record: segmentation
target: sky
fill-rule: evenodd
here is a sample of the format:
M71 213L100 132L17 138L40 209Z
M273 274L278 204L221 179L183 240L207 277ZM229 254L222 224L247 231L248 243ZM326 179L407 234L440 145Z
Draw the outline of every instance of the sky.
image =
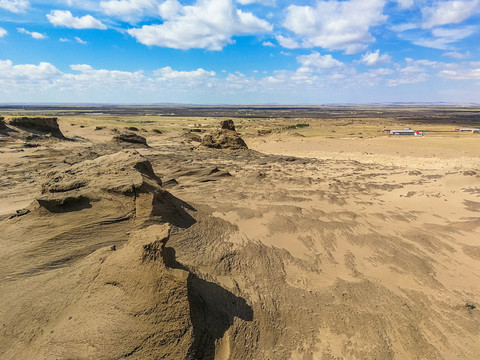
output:
M314 1L250 0L0 0L0 103L103 103L136 104L171 103L196 104L303 104L425 102L480 103L480 0L320 0Z

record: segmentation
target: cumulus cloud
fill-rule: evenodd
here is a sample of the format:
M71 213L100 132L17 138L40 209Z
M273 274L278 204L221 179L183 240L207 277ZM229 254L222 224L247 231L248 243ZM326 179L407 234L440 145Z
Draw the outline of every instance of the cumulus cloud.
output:
M83 85L90 83L95 86L102 83L109 87L121 86L130 87L133 85L137 85L146 79L142 71L130 72L114 70L96 69L89 65L85 64L75 64L70 66L70 68L75 71L80 72L80 74L64 74L64 80L70 80L77 81Z
M24 82L28 84L40 80L45 80L57 78L63 74L55 67L51 64L46 62L42 62L38 65L31 64L27 64L13 65L12 60L0 60L0 79L7 81L8 80L12 80L17 81L20 83Z
M4 29L5 28L0 27L0 38L1 38L7 35L8 32Z
M33 38L38 40L42 40L47 38L47 36L38 32L31 32L23 28L17 28L17 31L21 33L29 35Z
M3 9L11 12L18 13L25 11L29 6L29 1L25 0L0 0L0 9Z
M276 39L280 45L281 46L290 49L295 49L301 47L298 42L291 38L282 36L283 35L278 35L277 34Z
M101 1L100 4L101 9L108 15L118 17L123 19L127 21L134 21L147 13L156 13L159 1L157 0L110 0L108 1ZM167 1L164 3L172 2L171 0Z
M158 6L158 12L161 17L165 19L171 19L181 13L182 9L182 5L176 0L166 0Z
M70 65L70 70L62 72L50 63L12 65L10 60L0 61L0 93L6 101L60 101L77 101L126 102L191 101L210 102L214 101L231 102L239 101L247 96L251 102L276 101L280 98L287 102L294 98L298 101L311 102L318 101L318 94L323 94L322 99L333 94L332 101L338 101L338 92L353 94L357 100L360 88L362 94L369 94L365 99L372 102L370 94L362 90L368 88L378 90L380 95L388 88L392 89L437 78L444 79L454 86L454 82L462 81L457 87L463 89L470 84L474 86L480 79L480 62L470 62L450 63L425 60L406 59L384 68L368 68L365 72L346 65L330 67L336 60L320 54L313 53L298 60L301 65L296 71L280 70L260 76L251 76L238 72L217 76L215 72L203 69L184 71L166 66L147 75L140 71L125 71L97 69L87 64ZM315 72L316 67L329 70Z
M436 2L434 6L423 8L422 11L423 19L422 28L431 28L443 25L460 23L479 11L479 7L478 7L480 0L457 0L453 1L446 1Z
M262 46L269 47L275 47L275 46L272 42L268 41L264 41L262 44Z
M46 15L49 21L55 26L61 26L69 28L80 29L99 29L103 30L108 28L101 22L90 15L86 15L81 17L74 17L70 11L53 10L48 14Z
M335 50L343 50L347 53L355 53L364 49L367 43L374 41L373 36L369 33L370 28L384 22L388 18L382 13L386 0L364 0L332 1L318 1L316 6L304 6L290 5L287 9L286 19L283 24L285 28L291 31L299 38L298 42L289 37L276 37L280 44L289 48L300 47L308 48L313 47L320 47Z
M299 56L297 57L297 61L301 64L303 68L307 68L312 69L319 71L336 67L340 67L345 65L343 63L335 59L329 54L325 55L321 55L321 54L317 52L313 52L312 54Z
M255 16L251 13L235 8L231 0L199 0L192 6L183 6L179 4L177 11L164 11L162 15L165 20L163 24L153 25L145 25L140 28L133 28L126 31L139 42L149 46L160 46L180 49L201 48L211 50L220 50L228 44L233 42L232 37L238 35L271 32L272 26L268 22Z
M207 71L201 68L193 71L177 71L172 69L172 68L168 66L163 68L162 68L155 71L154 74L158 79L173 79L188 80L204 78L217 75L214 71Z
M380 55L380 51L376 50L375 52L368 52L362 56L360 62L368 66L374 66L383 65L391 62L391 56L390 56L386 54Z

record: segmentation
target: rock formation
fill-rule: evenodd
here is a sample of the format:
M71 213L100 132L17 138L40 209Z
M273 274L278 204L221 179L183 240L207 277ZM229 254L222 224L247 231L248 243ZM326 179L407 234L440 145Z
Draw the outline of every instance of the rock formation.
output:
M4 120L4 117L0 117L0 131L5 130L7 130L7 128L6 124Z
M64 139L65 137L61 131L58 124L57 118L41 117L20 117L10 120L9 124L26 132L39 136L49 135L60 139Z
M132 233L127 243L118 250L114 251L106 249L85 259L83 263L93 267L95 275L87 290L74 302L65 308L62 314L51 323L47 325L43 334L33 345L36 359L68 358L83 359L116 359L130 357L136 359L154 359L160 356L169 359L185 359L194 341L192 324L190 318L190 308L188 296L188 282L189 274L186 270L168 268L164 263L169 258L165 246L169 236L169 224L150 226Z
M145 138L137 134L130 132L123 132L113 137L113 141L120 144L131 144L148 146Z
M205 135L202 140L202 145L212 148L225 149L237 150L244 149L248 149L248 148L245 142L236 131L234 124L232 120L225 120L220 123L222 129Z
M220 122L221 128L221 129L225 130L229 130L236 131L233 120L229 119L228 120L224 120Z
M111 213L113 209L122 210L115 218L133 218L137 221L150 221L154 218L158 221L174 223L179 226L184 220L189 218L176 204L174 197L161 187L161 180L155 174L149 161L144 158L136 151L130 150L100 157L78 163L65 170L55 170L47 174L47 178L42 187L42 196L37 199L38 204L49 212L58 213L74 211L86 208L106 206L112 207L106 213Z
M176 261L174 248L167 247L172 223L177 229L191 226L195 221L183 208L188 206L164 190L150 163L137 152L130 150L83 161L48 173L42 187L42 194L24 214L12 218L2 223L2 236L14 240L9 248L20 247L15 256L1 257L0 276L14 279L0 298L0 311L3 325L9 332L0 332L0 359L118 359L122 358L149 359L157 358L194 360L213 357L216 343L239 316L252 321L252 311L245 301L219 286L199 278ZM15 269L15 274L4 272L6 268Z

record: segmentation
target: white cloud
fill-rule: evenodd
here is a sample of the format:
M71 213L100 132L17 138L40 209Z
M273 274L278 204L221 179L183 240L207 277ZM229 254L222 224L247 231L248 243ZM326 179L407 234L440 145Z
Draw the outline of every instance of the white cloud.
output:
M0 38L1 38L7 35L8 32L4 29L5 28L0 27Z
M391 62L391 58L390 56L386 54L380 55L380 51L378 49L374 52L368 52L362 56L360 62L368 66L374 66L383 65Z
M311 64L305 62L295 71L275 71L273 75L265 76L260 82L262 88L286 89L292 94L302 88L302 94L307 94L311 91L317 91L322 88L330 89L330 91L351 91L355 92L359 89L385 87L390 88L399 87L404 85L422 83L440 77L456 80L467 80L468 75L476 79L480 73L480 62L459 66L451 64L422 59L418 60L407 58L401 63L395 63L392 67L372 68L362 72L350 66L345 65L331 68L327 71L314 73L311 67L302 66ZM248 86L259 86L253 83ZM374 98L368 101L376 101ZM314 57L303 60L310 60Z
M74 17L70 11L52 10L50 13L46 15L49 21L55 26L61 26L69 28L80 29L99 29L103 30L108 28L104 24L90 15L86 15L81 17Z
M237 0L238 3L242 5L246 5L256 3L263 4L261 5L273 6L277 3L276 2L275 0Z
M471 56L471 53L468 51L464 53L461 53L454 51L450 52L447 52L441 55L444 56L445 56L457 59L463 59L468 57Z
M146 79L142 71L129 72L114 70L107 70L103 69L97 70L91 66L86 64L78 64L69 66L72 70L80 72L80 74L64 74L65 80L77 81L85 86L90 81L92 85L97 86L102 83L111 88L120 85L130 87L134 84L137 84Z
M127 21L134 21L144 15L148 13L152 14L157 12L158 0L110 0L108 1L101 1L100 6L107 15L116 16L123 19ZM166 3L173 2L170 0L166 1Z
M38 32L31 32L23 28L17 28L17 31L21 33L29 35L33 38L38 40L42 40L47 38L47 36Z
M18 13L25 11L29 6L29 1L25 0L0 0L0 9L4 9L11 12Z
M205 78L216 75L215 71L207 71L201 68L193 71L177 71L172 69L172 68L168 66L163 68L162 68L155 71L154 74L158 79L173 79L190 80L194 79Z
M396 0L400 7L404 9L411 8L414 4L414 0Z
M432 30L432 34L436 37L441 38L447 38L456 41L467 37L474 33L476 29L473 27L465 27L461 28L450 29L442 28L436 28Z
M79 43L84 45L88 44L88 42L83 40L82 39L78 37L74 37L75 40Z
M456 0L454 1L446 1L436 2L434 6L422 9L423 20L422 27L425 28L431 28L438 26L449 24L456 24L465 20L479 11L478 7L479 3L479 0Z
M465 62L467 63L453 64L448 64L445 69L444 69L439 72L439 76L449 79L456 80L480 80L480 62Z
M98 0L56 0L57 3L61 2L67 5L71 8L73 8L91 11L98 11L99 7L99 5Z
M262 44L262 46L269 47L275 47L275 46L272 42L268 41L264 41Z
M51 63L42 62L38 65L29 64L13 65L12 60L0 60L0 79L7 81L10 80L18 81L19 83L25 83L28 85L40 80L44 80L57 78L63 74L55 67Z
M276 39L281 46L290 49L295 49L300 47L300 45L298 43L298 42L291 38L282 36L283 35L278 35L277 34Z
M215 72L202 69L190 71L175 70L170 67L165 67L148 76L141 71L124 71L101 69L96 69L87 64L71 65L69 71L62 72L49 63L15 65L9 60L0 61L0 94L5 101L121 102L131 103L162 102L186 102L211 103L225 102L236 103L244 102L250 103L283 101L310 102L318 101L319 95L323 103L327 96L331 98L330 102L346 101L348 94L352 95L351 101L379 101L377 97L390 94L394 91L410 91L405 85L419 83L431 80L433 85L436 78L448 82L452 89L474 89L480 78L480 62L447 63L407 58L403 62L393 64L391 68L370 68L366 71L360 72L352 66L347 65L331 67L326 71L314 72L314 66L318 65L321 69L328 64L328 56L318 56L320 66L315 60L316 56L307 55L296 71L280 70L260 76L256 73L248 75L239 72L231 73L217 77ZM429 101L440 101L435 95L436 91L432 85L433 97L428 97ZM424 83L423 87L428 88L431 83ZM391 101L387 95L384 101Z
M313 52L312 54L299 56L297 57L297 61L301 64L303 68L307 68L312 69L319 71L336 67L340 67L345 65L343 63L335 59L329 54L325 55L321 55L321 54L317 52Z
M396 71L394 76L386 80L386 85L393 87L401 85L412 84L423 82L427 80L432 77L432 69L435 69L441 66L442 64L434 61L426 60L417 60L410 58L405 58L405 66L401 66L397 63Z
M140 28L133 28L126 31L139 42L149 46L160 46L180 49L201 48L211 50L220 50L226 45L233 42L232 36L238 35L271 32L272 26L266 21L255 17L252 13L243 11L234 7L231 0L198 0L193 6L183 6L175 13L163 14L166 18L164 24L152 25L145 25Z
M60 38L59 41L62 42L69 42L70 40L71 39L64 38Z
M418 28L418 25L413 23L406 23L402 24L394 25L390 26L390 28L391 30L397 32L402 32Z
M364 49L367 43L374 41L373 36L369 33L370 28L384 22L387 18L383 13L383 8L386 0L364 0L332 1L318 1L315 7L290 5L287 9L287 14L283 25L300 38L299 46L307 48L314 47L320 47L335 50L343 50L347 53L355 53ZM278 41L287 47L292 48L294 43L288 43L289 38L279 37Z
M167 0L158 6L158 12L161 17L165 19L171 19L181 13L182 9L182 5L176 0Z
M412 42L417 45L433 48L437 49L446 50L451 48L451 44L461 40L475 33L476 28L469 26L467 27L450 29L440 28L434 28L432 31L433 38L418 38L412 39Z

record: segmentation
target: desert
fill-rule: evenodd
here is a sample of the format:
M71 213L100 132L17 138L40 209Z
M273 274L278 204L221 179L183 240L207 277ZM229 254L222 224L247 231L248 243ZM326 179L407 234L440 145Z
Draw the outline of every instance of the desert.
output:
M296 359L478 359L480 352L480 133L454 131L455 128L480 128L480 108L473 106L223 106L61 106L1 107L0 136L0 359ZM384 129L409 129L422 131L424 136L394 136Z

